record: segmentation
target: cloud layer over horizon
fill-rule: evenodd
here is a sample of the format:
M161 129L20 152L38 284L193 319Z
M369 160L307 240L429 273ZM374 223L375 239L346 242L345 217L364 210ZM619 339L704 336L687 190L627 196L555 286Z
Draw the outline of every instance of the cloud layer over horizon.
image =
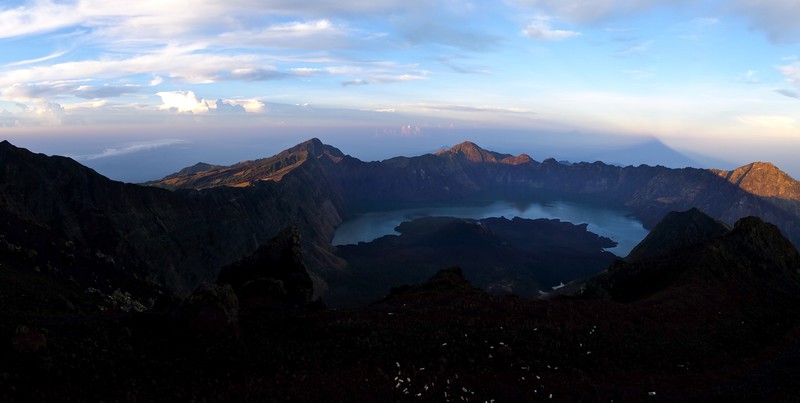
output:
M17 136L23 133L75 133L75 129L132 133L161 128L163 137L173 137L168 131L220 125L225 127L254 126L284 130L303 127L370 127L370 132L403 134L403 127L417 127L424 138L425 127L548 132L564 137L575 131L656 136L677 145L691 140L703 145L723 138L730 145L714 151L719 154L767 138L778 147L797 146L800 130L800 53L799 3L793 0L733 0L729 2L675 0L510 0L500 1L436 0L424 3L392 0L326 2L278 0L224 0L110 2L97 0L10 0L0 7L0 133Z

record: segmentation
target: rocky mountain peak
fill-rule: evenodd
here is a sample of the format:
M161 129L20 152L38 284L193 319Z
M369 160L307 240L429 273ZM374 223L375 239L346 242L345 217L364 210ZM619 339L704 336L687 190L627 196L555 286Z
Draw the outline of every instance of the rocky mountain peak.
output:
M317 138L313 138L288 149L284 153L291 155L293 154L306 152L309 156L320 157L324 155L328 155L334 158L341 158L345 156L341 151L334 147L325 144Z
M753 194L765 197L770 197L800 201L800 183L771 163L765 162L754 162L730 171L718 170L712 170L713 172L746 191Z
M286 175L302 165L309 159L329 158L336 163L346 156L341 151L334 147L326 145L316 138L312 138L270 157L254 160L241 162L230 166L219 166L202 163L183 169L160 180L146 183L150 185L172 189L183 188L206 189L220 186L237 187L246 187L260 181L279 181Z
M300 231L296 226L290 226L283 230L277 235L259 248L251 255L222 269L219 274L217 284L230 284L242 299L254 298L265 298L275 302L298 306L308 305L311 301L313 293L313 282L303 262L302 255L302 243Z
M680 248L710 240L723 235L730 231L729 227L724 223L711 217L697 208L693 208L683 212L670 212L654 227L641 243L636 246L625 259L631 261L660 256Z
M484 150L473 142L465 141L454 146L446 150L439 151L436 155L440 156L449 154L462 157L473 162L497 162L498 158L491 152Z
M791 242L786 239L775 224L768 223L759 218L754 216L742 218L736 222L731 232L730 237L736 240L737 248L743 250L748 250L766 257L770 259L780 260L787 256L792 256L800 269L800 257Z
M470 162L481 163L498 163L512 165L517 165L531 162L533 161L528 155L524 154L517 156L488 151L474 143L469 141L465 141L447 149L439 151L435 155L440 156L451 155L463 158Z

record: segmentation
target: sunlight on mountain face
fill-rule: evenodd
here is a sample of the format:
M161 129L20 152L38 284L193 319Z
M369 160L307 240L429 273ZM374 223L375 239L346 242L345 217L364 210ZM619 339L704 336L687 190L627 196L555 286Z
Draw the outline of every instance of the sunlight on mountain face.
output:
M264 147L276 152L309 137L319 136L329 143L345 146L362 159L369 160L434 151L442 145L470 139L500 152L524 152L538 159L681 166L729 169L757 160L774 162L795 177L800 177L800 162L784 151L798 149L800 70L796 48L800 35L793 18L797 11L792 1L673 2L660 0L643 2L517 1L495 2L434 1L425 4L379 1L374 4L301 2L193 1L191 17L179 1L145 2L130 8L94 1L48 2L17 0L0 5L0 125L0 134L17 144L51 154L88 156L157 139L175 139L192 142L191 157L175 150L182 162L167 168L168 160L144 156L164 150L153 148L117 155L119 165L97 159L93 166L115 179L146 181L200 161L223 165L258 157L251 149ZM163 166L158 175L136 176L133 160L145 167L158 160ZM91 133L98 145L76 149L75 142ZM651 138L673 150L636 146ZM234 143L236 157L225 156Z
M433 0L425 1L157 0L3 0L0 11L0 402L55 401L541 401L797 401L800 394L800 116L800 2L796 0Z

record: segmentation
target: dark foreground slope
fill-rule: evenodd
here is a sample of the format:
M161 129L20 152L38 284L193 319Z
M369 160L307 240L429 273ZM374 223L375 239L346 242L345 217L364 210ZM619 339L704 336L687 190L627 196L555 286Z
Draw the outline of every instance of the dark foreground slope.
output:
M668 250L669 259L642 258L616 264L607 273L590 281L594 293L577 298L536 301L507 296L491 296L471 286L458 268L442 271L424 283L397 288L386 298L370 306L352 311L333 311L295 304L263 304L251 295L243 298L241 286L205 285L186 300L160 303L158 310L145 313L97 313L86 308L94 302L82 298L67 316L39 299L40 291L23 291L0 282L1 295L13 293L27 304L4 303L0 307L0 400L49 401L123 400L352 401L496 401L745 401L793 401L800 389L800 255L775 227L754 218L746 218L729 231ZM253 257L231 266L226 276L235 284L269 278L275 286L286 274L299 274L303 263L294 258L297 244L291 231L275 239ZM621 297L620 279L649 286L638 295ZM651 272L670 273L667 281L652 282Z
M296 225L302 230L309 245L327 245L332 238L334 227L340 223L341 198L325 184L325 173L321 170L314 153L316 143L303 143L280 157L296 166L279 181L262 181L243 188L221 186L204 191L188 190L173 191L112 181L68 158L35 154L2 141L0 145L0 216L9 218L0 221L0 233L13 243L25 247L26 231L45 231L51 243L66 244L83 254L105 256L111 264L110 271L147 280L177 291L189 291L201 282L213 280L221 267L249 254L288 225ZM310 253L309 258L317 262L324 253ZM95 274L105 278L108 273L101 271ZM59 266L62 262L52 260L51 265ZM320 249L309 247L312 252Z

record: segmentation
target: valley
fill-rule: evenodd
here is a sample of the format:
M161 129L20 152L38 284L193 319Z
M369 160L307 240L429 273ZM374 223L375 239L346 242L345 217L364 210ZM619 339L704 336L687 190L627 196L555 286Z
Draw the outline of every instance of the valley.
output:
M490 152L468 142L434 154L365 163L313 138L272 157L226 166L202 163L143 186L112 181L66 157L49 157L0 142L0 379L0 401L103 400L314 400L323 394L334 401L493 399L509 401L548 399L567 401L788 400L800 393L796 370L800 362L800 273L798 200L793 179L770 164L756 164L733 172L547 161Z

